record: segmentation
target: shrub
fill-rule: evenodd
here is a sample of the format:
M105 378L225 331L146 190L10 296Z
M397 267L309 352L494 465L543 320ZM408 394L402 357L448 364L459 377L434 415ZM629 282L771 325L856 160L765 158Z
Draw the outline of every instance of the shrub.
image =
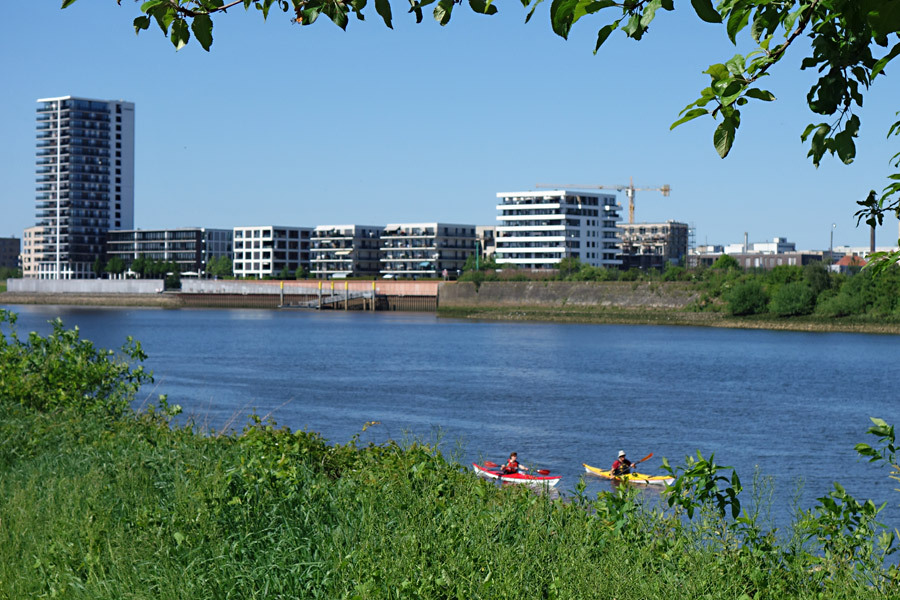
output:
M728 304L729 311L732 315L740 316L759 314L766 311L769 299L767 294L761 283L756 278L736 284L727 294L725 298Z
M7 324L10 330L8 337L0 330L0 400L42 411L71 408L86 410L101 410L113 414L122 414L128 407L141 385L152 380L152 375L139 366L131 369L131 361L140 362L146 358L139 343L129 337L121 349L121 355L117 357L113 351L98 349L89 341L80 339L79 329L65 330L60 319L52 321L52 333L45 338L32 331L26 341L20 341L15 330L16 315L0 308L0 326Z
M803 278L803 272L800 267L791 265L777 265L765 274L765 280L767 283L780 285L792 282L799 281Z
M733 257L724 253L712 264L711 269L728 270L741 270L740 263Z
M774 294L770 306L771 312L780 317L797 316L809 314L812 312L815 306L815 297L809 285L804 282L796 281L782 285Z

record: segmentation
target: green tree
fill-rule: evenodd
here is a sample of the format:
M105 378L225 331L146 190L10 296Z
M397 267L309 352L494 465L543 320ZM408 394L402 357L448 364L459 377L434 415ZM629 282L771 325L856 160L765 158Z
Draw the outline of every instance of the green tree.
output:
M578 259L573 257L564 257L557 265L558 272L560 278L564 279L578 272L583 264Z
M301 266L296 269L295 274L295 279L298 280L306 279L308 277L309 273L307 269ZM231 274L231 270L229 266L229 277ZM230 259L226 259L231 265Z
M728 304L729 311L732 315L739 316L743 316L759 314L766 312L769 300L768 295L758 279L754 278L738 283L727 292L724 298Z
M22 272L20 269L8 267L0 267L0 281L11 278L22 278L23 276Z
M711 266L711 269L715 269L727 271L730 270L741 270L740 263L733 257L726 254L721 254Z
M831 288L831 277L822 261L814 261L809 263L802 268L803 274L803 279L810 287L814 294L818 297L822 292Z
M98 256L94 261L92 265L92 271L95 275L95 277L100 278L104 271L104 265L102 259Z
M147 271L149 265L149 261L144 255L140 255L139 257L134 260L131 266L131 270L137 274L139 278L144 277Z
M105 271L111 274L116 275L121 275L126 269L124 262L121 258L117 256L113 256L106 264Z

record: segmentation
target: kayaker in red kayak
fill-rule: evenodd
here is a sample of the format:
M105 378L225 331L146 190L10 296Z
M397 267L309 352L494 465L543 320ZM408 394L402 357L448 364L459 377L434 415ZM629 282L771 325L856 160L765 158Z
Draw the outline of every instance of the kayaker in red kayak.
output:
M618 458L612 465L610 470L614 476L619 476L631 473L633 468L633 463L626 458L626 454L624 450L620 450L618 453Z
M520 465L517 459L517 452L511 452L508 462L499 469L502 474L511 474L519 472L520 470L527 471L528 468Z

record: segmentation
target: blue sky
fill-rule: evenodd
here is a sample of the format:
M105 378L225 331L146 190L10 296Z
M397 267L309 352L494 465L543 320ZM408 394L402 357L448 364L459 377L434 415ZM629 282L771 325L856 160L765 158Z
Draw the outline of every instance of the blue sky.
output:
M670 125L708 82L704 69L735 54L721 27L701 23L683 0L675 13L659 13L648 35L638 44L617 33L595 57L592 52L599 21L581 20L567 42L551 33L546 2L527 25L520 3L505 2L494 17L477 16L462 5L445 28L427 18L421 25L395 6L395 30L386 29L370 4L365 23L352 19L345 33L323 18L311 27L297 27L274 10L267 23L255 12L236 7L216 20L211 53L194 43L177 53L155 26L135 37L131 24L139 8L129 1L81 0L63 11L58 0L9 3L0 24L0 56L4 65L0 106L0 236L17 235L34 223L34 128L36 98L68 95L127 100L136 103L136 227L359 224L430 221L495 224L497 192L532 190L537 182L618 185L633 177L636 187L672 186L669 198L652 191L637 192L636 221L679 220L693 225L696 243L731 243L787 237L802 249L827 249L834 222L834 245L868 245L868 229L855 227L856 201L884 187L897 138L885 139L900 93L896 78L881 79L867 95L857 161L848 167L829 157L818 170L809 163L799 135L813 118L804 101L814 74L799 71L800 54L791 54L764 84L779 100L746 106L735 146L727 160L719 159L711 143L714 124L702 118L669 132ZM878 233L878 245L896 244L898 224L892 217Z

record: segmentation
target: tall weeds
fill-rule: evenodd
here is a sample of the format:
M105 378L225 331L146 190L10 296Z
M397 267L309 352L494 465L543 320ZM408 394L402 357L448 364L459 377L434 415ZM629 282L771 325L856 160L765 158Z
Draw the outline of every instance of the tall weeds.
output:
M0 598L406 598L615 598L620 600L654 598L898 598L897 571L885 561L894 541L877 524L878 507L851 498L838 489L800 517L791 536L766 529L759 514L760 494L743 504L740 481L733 471L700 454L668 469L678 477L664 508L647 505L627 487L588 498L581 485L571 499L557 500L520 488L499 488L472 475L433 446L418 442L332 445L313 432L294 432L254 417L240 434L209 435L171 421L178 409L164 402L140 413L113 410L88 392L93 401L23 402L17 395L0 395ZM118 382L108 397L116 406L134 392L129 379L102 354L67 337L71 365L85 359ZM894 459L893 428L875 421L879 445L858 448L867 457L880 461ZM49 346L36 341L0 346L0 358L25 355Z

